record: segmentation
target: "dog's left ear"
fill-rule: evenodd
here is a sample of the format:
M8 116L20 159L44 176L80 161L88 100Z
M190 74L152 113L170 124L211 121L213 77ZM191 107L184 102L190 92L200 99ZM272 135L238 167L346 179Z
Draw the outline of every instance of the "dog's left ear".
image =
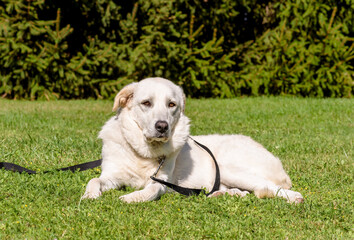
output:
M184 92L182 87L180 86L178 86L180 93L182 96L182 102L181 111L184 115L186 103L186 96Z
M117 109L121 107L125 107L132 98L133 96L134 91L137 86L138 83L134 82L124 87L116 96L114 100L113 111L117 111Z
M183 102L182 113L186 112L185 111L186 101L186 97L184 93L183 94Z

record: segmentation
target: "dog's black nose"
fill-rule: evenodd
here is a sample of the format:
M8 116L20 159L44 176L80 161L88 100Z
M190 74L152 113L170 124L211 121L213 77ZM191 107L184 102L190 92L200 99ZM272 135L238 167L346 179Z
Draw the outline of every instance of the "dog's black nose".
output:
M165 133L168 129L168 123L165 121L160 121L160 120L156 122L155 127L156 130L161 133Z

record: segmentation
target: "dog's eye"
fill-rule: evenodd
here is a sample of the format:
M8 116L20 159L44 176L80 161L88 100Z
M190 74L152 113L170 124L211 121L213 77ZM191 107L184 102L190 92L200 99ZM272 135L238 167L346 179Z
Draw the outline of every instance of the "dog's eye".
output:
M144 100L141 104L147 107L151 107L151 102L147 100L145 102Z
M168 104L168 108L169 106L171 108L176 106L177 105L173 102L171 102Z

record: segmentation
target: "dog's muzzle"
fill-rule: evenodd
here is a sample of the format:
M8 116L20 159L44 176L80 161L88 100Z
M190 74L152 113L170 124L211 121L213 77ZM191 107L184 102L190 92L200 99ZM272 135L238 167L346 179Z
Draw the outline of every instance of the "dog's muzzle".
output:
M153 136L149 137L146 136L146 140L149 142L167 142L169 138L169 125L166 121L162 121L160 120L155 123L155 134L154 132Z

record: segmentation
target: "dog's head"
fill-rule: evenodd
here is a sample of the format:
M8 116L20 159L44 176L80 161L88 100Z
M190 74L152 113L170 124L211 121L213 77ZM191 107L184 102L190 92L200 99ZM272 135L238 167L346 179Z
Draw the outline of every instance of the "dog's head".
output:
M181 115L184 111L185 103L185 96L182 89L168 80L161 78L147 78L137 83L133 83L123 88L117 95L114 102L113 111L116 111L121 108L126 108L134 121L142 132L147 142L167 142L173 134L176 125Z

